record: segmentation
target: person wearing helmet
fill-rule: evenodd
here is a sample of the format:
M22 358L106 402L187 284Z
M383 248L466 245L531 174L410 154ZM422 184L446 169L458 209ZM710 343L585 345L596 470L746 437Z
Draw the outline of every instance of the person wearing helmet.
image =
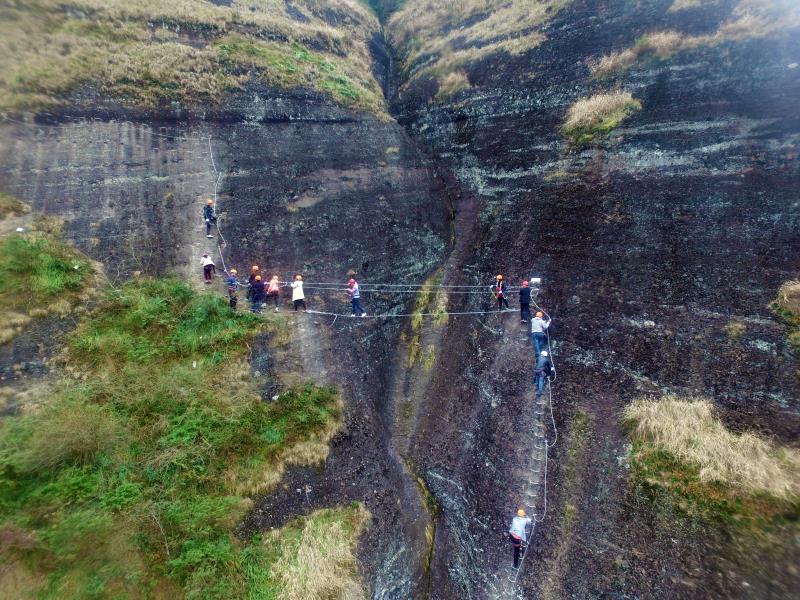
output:
M489 287L497 300L497 306L498 310L502 310L504 304L506 309L510 307L506 295L507 287L502 275L498 274L495 279L494 283Z
M273 311L277 312L279 311L280 291L280 286L279 277L277 273L273 275L268 285L267 294L274 302L275 307Z
M545 321L543 311L537 311L535 317L531 322L531 334L537 357L546 345L546 332L551 322L549 318Z
M248 282L249 286L247 292L247 299L252 302L253 284L255 282L255 278L261 274L260 269L258 265L254 265L251 267L251 271L248 278Z
M362 317L366 317L367 313L363 309L360 304L360 295L358 283L352 276L348 281L348 286L346 290L351 300L351 317L361 316Z
M513 518L511 526L508 532L513 549L513 568L518 570L520 557L524 552L528 539L527 528L532 522L531 518L526 516L525 510L521 508L517 511L517 515Z
M213 199L208 199L203 211L205 221L206 225L206 238L214 238L211 234L211 226L217 222L217 217L215 211L214 203Z
M238 280L238 273L236 269L232 268L228 273L228 277L226 278L226 282L229 300L229 305L232 310L236 312L238 301L238 296L237 292L240 284Z
M519 299L520 305L521 323L525 324L530 318L531 288L530 288L529 281L524 280L519 291Z
M209 253L205 252L201 259L201 264L203 268L204 282L206 284L211 284L214 276L215 270L215 265L212 259L210 258Z
M292 289L292 299L295 312L302 306L304 312L306 309L304 298L303 285L303 277L299 274L295 274L295 280L290 284Z
M251 310L254 314L260 312L261 306L265 299L266 293L266 287L260 274L258 274L253 277L253 281L250 285Z
M545 382L545 380L550 378L553 373L553 365L547 350L542 350L542 351L537 358L534 373L535 396L543 394Z

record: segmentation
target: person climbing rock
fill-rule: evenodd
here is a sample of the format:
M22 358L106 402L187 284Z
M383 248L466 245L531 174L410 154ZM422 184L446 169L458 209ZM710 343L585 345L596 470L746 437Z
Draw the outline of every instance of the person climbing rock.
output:
M537 358L534 373L535 397L542 394L544 390L545 380L549 380L553 373L553 366L547 350L543 350Z
M348 282L347 292L351 301L351 317L360 316L365 318L367 314L360 305L360 293L358 284L354 278L350 278Z
M526 323L530 317L531 291L528 280L524 280L519 291L519 299L520 307L521 323Z
M519 566L520 556L524 553L524 549L527 544L527 526L532 523L532 519L526 516L524 509L520 508L517 512L517 516L514 517L509 531L510 540L513 548L513 568L518 570Z
M217 222L217 217L215 212L214 203L213 199L208 199L206 205L203 212L206 225L206 238L214 238L211 234L211 226Z
M247 299L252 302L253 284L255 281L257 276L260 276L260 269L258 265L252 265L251 270L248 280L249 287L247 291Z
M506 309L510 307L506 296L507 287L502 275L497 275L494 282L490 288L497 300L497 310L502 310L504 304Z
M278 274L274 274L271 279L268 286L267 291L267 296L274 301L274 311L279 312L280 291L280 283Z
M228 276L226 279L226 283L228 294L230 308L234 311L236 311L238 303L238 288L240 284L238 280L238 271L233 268L228 271Z
M295 280L290 284L292 289L292 300L296 312L301 306L305 312L306 308L303 289L303 279L301 274L295 274Z
M206 284L211 284L213 279L216 268L214 263L207 252L203 254L201 260L201 264L203 268L204 282Z
M538 356L546 345L546 332L552 321L548 318L546 321L543 317L544 316L542 311L537 311L535 317L531 322L531 331L532 339L535 349L536 355Z
M262 303L264 302L266 293L266 288L265 284L262 280L261 275L255 275L250 286L251 312L256 313L260 311Z

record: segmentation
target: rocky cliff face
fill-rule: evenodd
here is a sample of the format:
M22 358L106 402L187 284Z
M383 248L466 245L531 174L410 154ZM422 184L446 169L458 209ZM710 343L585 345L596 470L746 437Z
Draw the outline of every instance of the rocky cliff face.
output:
M531 401L529 338L514 316L457 317L437 321L356 320L319 316L291 322L292 353L254 348L253 369L335 383L345 392L346 424L324 468L290 470L278 492L258 500L241 531L278 527L295 514L351 500L364 500L376 519L360 550L374 598L603 597L785 597L797 581L791 544L776 561L736 547L644 498L630 485L621 409L635 397L667 391L713 397L730 427L753 427L788 443L798 431L798 382L785 331L766 308L781 282L793 278L798 262L798 122L795 100L800 94L800 37L789 18L785 30L760 24L759 35L723 35L740 3L721 1L670 11L671 2L598 2L488 3L495 11L458 2L456 18L442 5L410 0L405 9L445 20L425 23L425 41L404 26L403 12L387 17L388 51L373 20L367 22L376 79L387 81L394 121L325 90L249 78L219 104L132 106L114 98L99 100L83 87L74 103L37 116L17 114L0 124L0 187L40 211L63 218L66 235L118 281L137 271L156 274L174 270L199 279L199 254L205 250L243 271L255 263L288 277L299 270L310 281L339 281L352 268L366 281L420 283L430 276L446 283L485 286L497 271L512 279L543 277L539 300L553 316L558 382L552 399L559 438L545 465L542 442L549 411ZM571 143L560 128L572 103L619 87L631 92L642 107L625 121L581 144ZM547 474L547 518L539 525L518 587L507 584L508 549L502 535L515 508L523 503L543 514ZM491 299L478 294L416 298L402 294L367 294L363 302L370 313L487 310ZM631 64L602 77L590 71L595 60L631 49L644 34L670 29L684 34L672 47L622 56ZM319 2L284 3L296 23L357 26L343 17L341 1L327 13ZM199 212L216 187L223 239L205 239ZM309 286L309 305L331 313L347 313L346 297ZM494 13L519 28L479 27ZM377 3L387 16L401 3ZM735 322L745 329L734 337L726 327ZM311 60L293 46L291 60Z
M792 107L800 86L797 29L684 46L666 58L646 57L610 80L591 76L592 61L632 46L648 32L671 29L688 36L713 36L738 16L736 3L723 2L670 11L670 3L578 2L554 7L535 47L521 54L498 53L462 64L469 83L451 95L441 95L447 77L425 65L443 65L441 55L398 49L407 80L393 99L398 120L456 175L467 210L480 206L473 251L460 263L463 283L486 283L496 271L518 280L533 274L544 278L540 300L556 318L555 350L560 372L554 398L560 440L550 456L547 520L537 527L535 548L521 586L531 597L730 597L786 597L793 576L764 557L736 556L710 534L661 524L655 508L641 504L629 488L621 408L634 397L668 391L713 397L732 427L754 427L789 442L798 432L797 379L784 328L767 309L782 281L795 277L797 262L798 122ZM434 559L434 597L485 597L501 586L496 561L507 559L500 541L505 518L530 501L524 492L537 471L517 471L531 451L525 425L536 420L528 378L519 373L522 330L491 320L484 325L460 322L449 327L440 354L444 365L432 378L428 408L421 410L412 452L444 507L437 531L437 549L448 556ZM586 145L571 144L560 129L570 104L616 86L630 90L643 108L609 134ZM466 45L478 14L458 31ZM745 325L741 338L725 333L732 321Z

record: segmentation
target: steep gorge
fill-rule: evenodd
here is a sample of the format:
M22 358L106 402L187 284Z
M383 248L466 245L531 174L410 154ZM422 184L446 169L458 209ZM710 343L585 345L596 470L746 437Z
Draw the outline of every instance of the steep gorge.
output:
M227 263L243 268L255 261L283 274L302 271L308 281L338 281L352 267L364 281L421 283L433 275L444 283L483 286L498 271L515 280L532 275L544 278L540 299L556 319L554 338L560 380L553 399L560 440L548 464L548 515L537 532L519 588L524 597L787 597L796 583L797 542L789 540L776 561L759 548L746 550L685 518L673 506L649 501L632 485L621 409L638 396L668 392L711 396L732 428L752 428L793 444L799 427L795 359L782 326L767 309L781 283L796 278L800 127L793 100L800 95L800 35L790 17L784 30L684 47L664 57L647 55L609 80L591 76L590 62L632 46L646 33L670 28L692 36L712 35L729 22L738 2L689 3L689 8L670 10L671 2L454 3L453 10L411 0L376 4L383 21L348 22L348 2L320 11L325 2L285 3L313 20L362 29L387 96L388 118L301 83L248 80L217 108L200 110L179 99L144 108L97 100L89 85L65 105L34 114L14 113L0 127L1 188L42 212L64 218L66 235L119 282L139 270L153 275L176 270L197 277L200 208L220 172L218 201ZM515 592L505 585L507 520L520 503L534 443L528 338L514 317L452 317L445 322L354 321L307 316L289 332L305 357L263 346L252 357L253 369L290 379L293 372L341 387L346 401L346 424L323 468L290 468L278 490L258 500L240 528L244 533L280 526L294 515L352 500L363 500L375 518L359 554L374 598L486 598ZM631 91L643 108L584 146L569 143L560 127L572 102L617 87ZM11 381L39 376L37 345L48 332L25 333L5 348L4 374ZM375 293L366 297L369 312L413 312L421 300L407 295ZM451 295L422 302L428 309L445 302L451 311L488 309L488 297ZM404 29L403 11L431 15L422 40ZM310 299L316 309L341 313L344 299L320 292ZM507 8L514 27L471 31ZM725 329L732 322L744 324L744 335L731 337ZM10 365L30 361L30 374Z

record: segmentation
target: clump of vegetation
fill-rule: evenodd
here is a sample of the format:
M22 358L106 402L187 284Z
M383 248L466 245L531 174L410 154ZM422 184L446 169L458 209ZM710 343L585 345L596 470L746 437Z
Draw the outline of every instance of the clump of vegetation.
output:
M435 347L429 346L423 354L422 345L422 332L425 315L432 315L432 321L435 326L440 327L448 321L447 308L447 294L444 289L438 286L443 278L440 269L426 280L417 295L415 305L411 319L411 339L409 345L409 351L408 368L413 367L421 357L427 370L431 370L435 363L436 351Z
M731 320L724 328L728 338L732 342L737 342L743 336L747 329L746 324L739 320Z
M14 197L4 192L0 191L0 219L4 219L11 216L20 216L30 212L30 207L26 204Z
M35 232L24 234L14 233L0 240L0 252L4 258L0 263L0 313L4 324L0 331L0 343L8 342L16 336L33 318L50 315L66 316L90 296L91 286L96 283L97 274L91 262L70 246L44 234Z
M439 89L436 95L437 99L441 99L449 97L462 90L471 88L470 83L466 73L462 70L447 73L441 80L439 84Z
M800 357L800 281L787 281L779 289L776 299L771 303L770 307L775 315L785 323L789 328L788 339L796 354ZM797 372L798 377L800 377L800 368Z
M597 136L606 134L618 126L634 112L641 110L642 106L638 99L633 98L630 92L617 91L603 94L599 94L578 100L568 110L565 121L562 127L562 132L573 144L578 145L586 144L594 140Z
M668 396L656 401L644 399L637 400L625 409L625 419L631 429L631 436L635 444L635 459L643 469L646 475L665 485L674 485L683 493L702 496L705 489L710 495L727 498L734 506L743 496L772 498L784 502L796 502L800 494L800 454L797 450L781 447L752 433L733 433L715 416L712 403L703 399L684 399ZM676 470L683 474L676 477Z
M546 0L534 3L523 0L465 0L457 2L442 2L438 0L408 0L389 20L387 28L394 46L407 50L404 61L411 80L427 72L442 78L470 63L498 53L517 55L532 49L544 41L545 37L538 29L556 15L570 0Z
M741 0L732 13L731 18L726 21L712 34L692 36L673 31L652 32L643 36L630 48L607 55L589 64L592 74L597 77L608 77L626 70L637 64L656 59L665 60L678 52L703 46L714 46L726 42L735 42L749 39L765 37L800 26L800 8L790 0ZM676 0L670 10L678 10L699 4L696 0Z
M275 402L265 404L243 365L247 342L263 327L259 316L231 312L222 297L198 293L182 281L141 279L107 291L97 308L66 341L66 371L73 376L52 389L43 408L0 422L0 524L28 542L0 547L3 561L15 567L8 573L35 581L30 590L45 589L49 597L138 598L183 595L189 598L279 597L284 585L273 566L283 552L264 548L261 540L238 541L232 530L251 504L241 483L281 468L285 453L329 429L340 418L336 390L311 384L286 390ZM2 572L0 590L9 587Z
M0 25L0 110L33 110L79 102L87 89L130 108L151 109L177 102L191 109L219 105L226 94L240 89L254 75L272 85L288 87L307 86L330 94L337 103L384 114L381 87L372 75L368 40L377 23L371 12L354 0L330 0L324 8L312 1L288 4L270 1L266 6L226 7L199 0L180 0L176 2L101 0L38 0L5 8ZM282 63L266 63L253 70L220 49L232 36L260 47L264 39L280 40L265 45L283 55L292 56L301 48L315 47L336 69L331 77L320 79L302 67L303 77L287 77ZM292 18L300 12L303 18Z
M358 538L369 522L371 515L360 503L353 503L350 507L333 510L321 510L292 522L266 540L266 545L279 555L270 568L269 575L272 585L279 587L281 600L298 600L339 598L356 600L366 598L366 593L360 575L358 562L355 557L355 549Z

